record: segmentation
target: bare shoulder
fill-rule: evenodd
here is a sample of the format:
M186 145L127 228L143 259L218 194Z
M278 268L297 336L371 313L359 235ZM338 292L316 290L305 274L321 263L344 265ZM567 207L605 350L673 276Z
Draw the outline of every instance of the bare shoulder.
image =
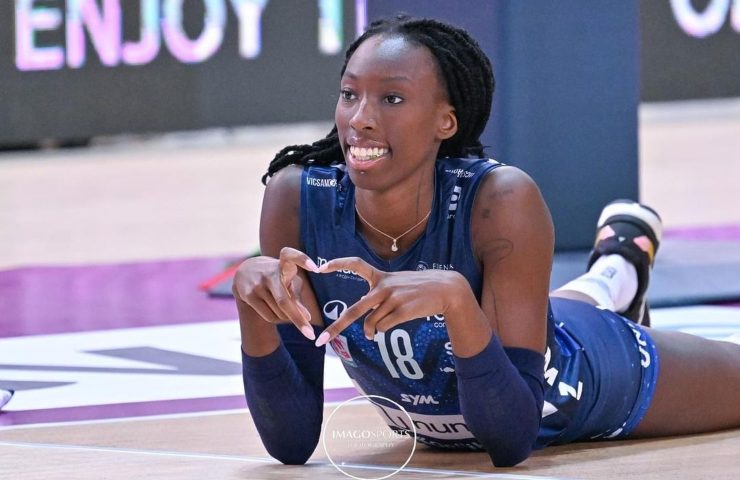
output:
M289 165L275 173L268 182L266 188L265 196L277 194L282 195L288 194L292 192L297 197L300 193L300 183L303 170L303 166L299 165Z
M277 257L284 246L300 249L300 202L301 182L303 167L298 165L290 165L277 172L269 181L266 187L263 200L260 223L260 244L263 255Z
M531 200L531 197L541 197L539 189L535 182L530 176L520 169L512 166L502 166L489 172L483 180L479 190L477 203L481 204L481 200L485 200L485 204L492 204L492 201L509 203L514 202L518 203L524 201Z
M494 250L501 254L512 249L516 245L531 246L538 243L540 248L552 248L554 234L551 216L539 189L533 179L522 170L511 166L503 166L490 171L481 183L475 200L471 222L471 231L477 256L481 261Z

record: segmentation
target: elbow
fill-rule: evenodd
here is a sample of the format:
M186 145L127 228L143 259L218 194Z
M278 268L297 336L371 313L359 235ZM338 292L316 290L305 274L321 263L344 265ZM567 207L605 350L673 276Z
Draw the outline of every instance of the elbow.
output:
M528 412L520 418L512 418L504 419L486 415L480 417L471 415L463 415L472 433L488 454L494 466L499 467L512 467L526 460L531 454L536 444L540 422L534 421L535 412ZM477 411L477 413L485 413L485 409Z
M511 467L515 466L524 461L529 457L532 451L532 445L521 445L514 448L510 444L505 448L493 448L487 451L491 459L494 466L500 468Z
M274 438L268 443L263 436L263 443L266 449L271 456L280 462L287 465L302 465L306 463L313 454L320 440L321 424L321 418L318 418L319 422L306 429L306 435L296 435L295 432L283 431L279 439Z
M306 463L313 453L315 446L311 448L295 449L286 448L272 449L268 449L268 453L274 458L285 465L302 465Z
M282 441L274 445L266 446L268 453L274 458L280 462L287 465L302 465L307 462L314 452L318 443L318 439L315 441L307 441L299 443L296 442Z
M501 429L492 429L489 422L483 425L475 425L479 428L471 428L472 432L488 454L494 466L499 467L512 467L526 460L531 454L535 446L540 422L531 422L531 426L522 423L503 425Z

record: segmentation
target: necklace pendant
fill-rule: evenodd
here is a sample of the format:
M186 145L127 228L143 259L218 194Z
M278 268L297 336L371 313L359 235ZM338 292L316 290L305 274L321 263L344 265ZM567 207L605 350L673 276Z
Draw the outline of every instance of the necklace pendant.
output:
M394 252L398 251L398 247L395 238L391 246L391 250Z

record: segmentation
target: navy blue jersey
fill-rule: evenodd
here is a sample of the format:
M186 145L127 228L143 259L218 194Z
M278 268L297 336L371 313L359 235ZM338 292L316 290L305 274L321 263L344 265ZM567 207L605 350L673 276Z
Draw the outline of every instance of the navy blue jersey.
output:
M307 166L303 171L301 191L301 247L319 266L334 258L358 256L382 271L424 270L428 269L455 270L467 279L479 302L482 286L482 268L474 256L470 231L471 216L477 190L485 175L502 165L492 160L444 158L437 160L433 206L426 230L404 254L390 261L378 257L357 232L354 187L342 165L329 167ZM455 366L444 317L436 315L410 320L368 341L364 335L361 319L349 326L331 343L358 389L366 394L385 397L405 407L414 422L419 440L433 446L476 449L482 448L468 429L460 412ZM621 317L578 302L558 301L557 308L549 308L545 377L545 404L537 446L588 438L614 436L633 427L623 422L636 403L637 393L624 393L625 383L634 383L634 374L621 382L604 382L594 374L594 364L605 369L614 358L610 353L597 352L594 360L585 354L587 340L595 335L605 335L631 345L619 351L633 359L639 359L634 333ZM334 322L344 309L358 301L368 290L368 283L350 270L329 274L309 274L310 280L326 324ZM407 429L408 418L399 409L377 405L391 428ZM603 413L598 423L588 417L597 409ZM601 325L592 334L587 325L598 321ZM619 397L615 402L604 401L604 396ZM552 311L561 313L556 321Z

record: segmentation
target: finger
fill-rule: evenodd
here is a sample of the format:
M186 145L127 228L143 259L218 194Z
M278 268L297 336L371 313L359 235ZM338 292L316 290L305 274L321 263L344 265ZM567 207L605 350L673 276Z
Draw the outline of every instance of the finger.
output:
M264 299L264 304L272 313L272 317L269 321L272 323L279 323L283 324L287 323L291 323L309 340L314 341L316 337L314 330L308 321L310 318L308 311L302 304L298 304L298 308L304 310L300 313L301 321L296 321L290 318L292 314L286 313L284 309L280 306L273 296L269 295ZM269 313L264 313L265 317L269 317Z
M364 322L365 337L372 340L377 332L385 332L397 325L419 318L423 318L427 306L424 299L418 297L409 299L405 298L401 300L389 296L380 306L366 316Z
M386 332L392 328L408 321L409 320L408 316L404 314L399 312L398 310L394 310L378 320L375 324L375 328L378 333L382 333Z
M272 316L271 323L285 323L290 321L288 315L280 308L275 300L271 289L267 286L260 286L255 290L254 295L250 296L251 299L246 301L249 305L258 305L262 308L267 308L273 313L270 316L266 311L265 317Z
M293 294L290 291L290 285L296 276L298 271L298 267L288 259L281 258L279 261L278 270L280 283L285 290L290 294Z
M298 268L291 257L302 253L294 249L284 247L281 251L281 255L278 266L279 272L278 277L280 282L272 284L271 288L273 295L281 310L286 314L286 318L296 322L302 319L308 321L298 309L296 300L301 296L296 294L296 281L298 288L302 287L302 280L298 274ZM285 296L292 300L292 306L290 302L286 301ZM299 317L295 317L296 313L298 313Z
M332 340L347 327L382 301L377 295L373 296L367 296L363 297L357 302L345 310L336 321L322 332L316 341L316 346L321 346Z
M377 324L395 309L395 305L387 301L380 305L376 305L365 318L363 328L365 336L368 340L373 340L374 336L379 330Z
M275 312L269 305L269 304L262 299L256 299L246 303L264 320L269 323L275 324L280 322L280 318Z
M313 327L310 325L296 325L304 336L308 339L315 342L316 338L315 333Z
M310 323L311 317L309 310L307 309L302 301L301 295L303 286L303 280L300 275L296 277L290 286L293 298L296 302L297 306L305 320Z
M386 314L382 319L378 319L376 326L377 332L384 332L396 325L432 315L435 315L429 311L428 303L423 297L416 297L396 303L396 308Z
M364 260L358 257L345 257L334 259L322 265L319 269L319 273L328 273L340 270L348 270L352 271L363 278L369 283L371 288L376 284L380 272Z
M282 319L280 310L275 307L274 303L269 285L259 283L250 288L244 286L235 281L232 290L234 296L255 310L262 317L267 321L274 323L275 318Z
M264 303L272 310L274 315L278 318L280 323L283 323L289 320L289 319L286 313L282 311L275 301L271 294L263 299Z
M304 269L315 273L319 273L319 268L309 256L299 250L289 247L283 247L280 252L280 260L284 260L289 262Z
M313 328L310 324L310 315L306 315L307 311L304 306L304 312L302 312L299 306L299 302L293 296L292 290L290 290L290 284L284 285L281 278L279 283L271 288L273 298L279 310L285 314L285 318L289 320L310 340L315 340L315 334Z

